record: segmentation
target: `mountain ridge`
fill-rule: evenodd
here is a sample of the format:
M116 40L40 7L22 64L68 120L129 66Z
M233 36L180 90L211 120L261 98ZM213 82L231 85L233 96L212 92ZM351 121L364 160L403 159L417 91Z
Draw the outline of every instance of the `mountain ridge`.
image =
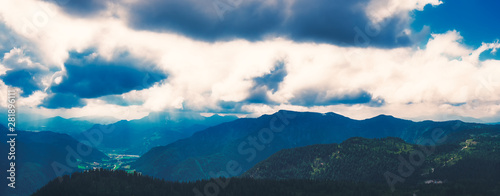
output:
M398 137L407 142L417 144L432 136L434 130L446 135L467 130L479 130L485 128L499 129L499 126L468 123L457 121L434 122L428 121L415 122L385 115L374 118L362 120L356 120L334 113L297 112L286 110L281 110L271 115L264 115L257 118L244 118L211 127L196 133L189 137L167 145L154 148L147 152L132 164L133 168L145 174L172 180L189 181L208 178L211 172L224 174L226 164L236 162L240 165L243 172L249 169L254 165L282 149L317 144L338 143L352 137L380 138L387 137ZM282 131L277 132L271 131L273 122L278 127L283 127ZM265 142L267 136L269 141ZM450 137L450 141L455 139Z

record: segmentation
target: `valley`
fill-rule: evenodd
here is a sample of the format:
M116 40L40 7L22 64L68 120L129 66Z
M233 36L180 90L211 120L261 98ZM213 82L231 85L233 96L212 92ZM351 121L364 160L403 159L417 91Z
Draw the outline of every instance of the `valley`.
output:
M132 172L136 171L130 168L130 164L135 161L141 156L137 155L117 154L108 154L106 155L110 158L102 159L100 161L88 162L81 161L78 165L78 169L83 170L103 169L116 170L124 170L128 172Z

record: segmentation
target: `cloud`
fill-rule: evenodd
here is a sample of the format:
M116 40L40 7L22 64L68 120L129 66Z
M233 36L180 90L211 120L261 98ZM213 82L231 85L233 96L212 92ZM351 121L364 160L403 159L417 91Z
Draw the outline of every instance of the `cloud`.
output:
M236 7L227 7L231 5L223 1L198 1L194 0L178 1L172 0L162 1L156 0L147 2L137 2L130 7L130 25L135 28L162 31L169 31L183 34L196 39L203 40L212 41L237 38L242 38L252 40L258 40L263 38L263 36L269 33L274 29L279 29L285 18L283 11L286 6L287 1L272 1L272 3L258 0L254 0L244 1ZM219 17L218 12L225 12L224 21ZM228 9L233 11L226 11Z
M122 106L138 105L142 105L143 103L142 101L138 100L134 100L126 99L124 96L120 95L107 95L109 96L104 96L100 98L102 100L109 104L112 104Z
M44 99L42 104L40 104L40 106L45 108L52 109L65 108L67 109L77 107L81 107L85 106L85 102L74 94L64 93L58 93L56 94L52 94L48 96Z
M285 66L285 62L281 61L277 61L275 67L270 70L270 72L258 77L253 78L254 85L249 91L249 96L242 103L249 103L270 104L277 104L273 101L271 101L268 95L276 92L279 88L279 84L283 81L287 74Z
M25 52L23 49L13 47L9 52L5 53L1 62L8 68L11 69L31 69L48 70L46 67L41 64L37 62L33 62L30 55L25 54Z
M217 105L221 108L217 109L212 109L208 110L208 112L225 113L242 113L244 112L242 108L245 104L241 102L227 101L220 101Z
M5 74L0 77L6 85L13 87L19 87L22 91L21 96L26 97L30 96L36 91L43 90L45 87L46 74L50 73L48 68L37 62L33 62L30 56L24 53L24 50L19 48L13 48L4 54L0 62L3 68L1 69L5 69Z
M422 11L426 5L438 6L443 3L441 0L403 0L405 1L397 0L371 0L368 4L365 9L367 14L371 20L377 23L382 21L385 19L392 17L396 15L400 17L409 17L408 13L413 10L417 10Z
M350 105L357 104L369 104L373 106L379 106L383 105L383 99L378 98L374 98L371 94L367 92L362 90L341 94L331 95L328 91L324 90L309 89L305 89L297 93L290 101L291 104L296 105L311 107L312 106L322 106L344 104Z
M8 53L12 48L17 47L18 47L19 37L12 33L12 31L2 23L0 21L0 32L2 32L0 35L0 54Z
M37 90L41 90L41 86L39 85L37 81L36 74L39 70L30 70L22 69L20 70L11 70L7 71L5 75L1 76L0 77L5 84L9 86L16 87L22 89L22 93L20 95L24 97L26 97L32 94Z
M249 93L249 96L242 102L249 103L258 103L273 104L274 102L270 100L267 94L268 94L268 89L262 86L259 86L252 88Z
M53 93L69 93L81 98L95 98L108 95L113 95L125 93L134 90L139 90L147 88L160 81L166 78L166 75L161 72L157 72L147 69L148 65L139 65L144 63L125 54L120 55L112 60L107 60L96 55L96 53L72 53L65 64L65 68L66 74L64 75L60 84L52 86L50 89Z
M75 18L51 4L30 0L14 1L0 1L0 14L4 17L1 21L16 34L23 35L22 18L31 18L39 3L44 4L56 13L49 23L32 36L25 38L31 52L25 54L47 69L40 82L47 92L36 91L29 97L33 103L40 103L45 97L60 93L74 96L84 101L86 105L82 107L51 109L40 107L32 110L53 115L79 116L105 114L127 119L144 116L149 112L159 110L188 110L205 112L210 111L231 111L256 114L270 113L280 109L326 112L333 111L353 117L370 117L382 113L415 119L429 117L442 119L439 115L452 114L484 119L493 119L500 115L500 81L495 76L500 74L500 61L492 59L478 59L482 52L498 48L498 44L486 44L478 49L465 45L459 32L453 31L433 35L417 45L405 47L376 47L372 45L355 47L325 43L303 42L292 37L269 37L260 41L240 39L211 42L174 33L165 29L156 31L130 28L128 13L112 17L100 14L86 18ZM360 27L359 42L369 38L371 44L385 36L384 32L377 38L375 29ZM298 20L293 4L286 4L284 13L287 19L284 24ZM215 23L236 22L228 16L248 13L232 10L225 14L224 20ZM282 1L266 1L259 10L271 9ZM142 81L144 77L155 73L163 75L168 79L147 79L144 86ZM104 12L121 12L128 9L110 6ZM395 22L401 20L394 16L383 21ZM276 61L284 60L283 68L277 68ZM311 92L310 99L302 94L305 89ZM360 12L366 15L364 5L360 5ZM303 3L304 9L316 6ZM249 6L251 2L243 2L240 7ZM304 21L322 23L303 18ZM465 103L457 106L448 103ZM260 12L254 11L258 20ZM206 9L202 6L191 9ZM365 20L373 20L365 15ZM234 33L228 28L228 33Z
M309 41L325 43L331 43L339 45L356 46L362 46L395 47L411 45L411 41L410 35L402 34L409 23L406 18L392 17L388 18L383 24L378 25L374 25L363 9L363 5L369 2L364 0L350 1L344 1L338 0L334 1L326 0L316 0L312 1L302 0L296 2L291 6L292 14L287 19L283 31L278 34L286 34L286 32L291 32L288 36L292 39L298 41Z
M265 87L270 90L273 94L274 93L278 90L279 86L279 84L283 81L287 74L286 68L285 66L285 62L281 61L277 62L275 67L271 69L269 74L264 74L263 76L254 78L254 82L256 83L256 87Z
M130 26L136 29L179 34L198 40L211 42L244 39L252 41L264 40L270 37L283 37L300 42L308 42L329 43L352 46L360 46L360 35L363 39L361 46L398 47L411 45L415 36L404 33L409 26L410 20L407 16L409 12L415 9L422 9L426 4L438 5L433 1L416 0L404 4L397 1L356 0L352 1L334 0L243 0L239 1L213 0L202 1L194 0L154 0L150 1L118 1L113 3L120 7L128 13L121 17L126 18ZM90 15L103 8L106 1L84 1L76 0L62 6L68 13L79 15L83 13ZM377 26L373 25L375 16L377 16ZM383 9L385 5L390 5L389 10ZM371 8L376 10L373 14ZM371 28L370 32L364 31ZM381 20L385 20L382 25Z
M60 6L61 7L67 12L73 15L82 16L88 16L93 15L97 13L106 9L107 5L107 1L93 0L42 0L47 2L51 2Z

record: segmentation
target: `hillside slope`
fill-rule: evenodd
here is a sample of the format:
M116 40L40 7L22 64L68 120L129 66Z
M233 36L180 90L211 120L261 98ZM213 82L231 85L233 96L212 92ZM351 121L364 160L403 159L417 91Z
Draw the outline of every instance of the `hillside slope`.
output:
M1 178L2 185L0 189L0 195L6 196L21 195L29 195L48 182L56 177L59 171L63 171L66 174L79 170L77 165L73 166L67 163L90 162L98 161L109 158L97 149L93 149L89 152L89 147L83 144L79 144L79 142L68 135L46 131L42 132L35 132L17 131L16 144L16 158L15 162L16 166L16 189L7 188L7 178ZM0 153L6 155L5 158L0 159L0 167L8 169L9 162L7 162L7 154L10 147L7 143L2 142ZM7 130L2 125L1 129L2 137L2 141L7 141L5 137ZM85 151L84 154L77 153Z
M447 183L456 183L461 184L466 183L496 186L500 185L500 131L496 131L479 135L471 135L461 142L447 143L433 147L409 144L397 138L372 139L358 138L351 138L339 144L325 144L282 150L256 165L241 176L259 179L301 179L324 180L346 181L372 183L386 183L389 176L392 180L396 179L390 173L404 178L404 182L398 182L398 186L404 183L412 185L424 183L429 180L437 180Z

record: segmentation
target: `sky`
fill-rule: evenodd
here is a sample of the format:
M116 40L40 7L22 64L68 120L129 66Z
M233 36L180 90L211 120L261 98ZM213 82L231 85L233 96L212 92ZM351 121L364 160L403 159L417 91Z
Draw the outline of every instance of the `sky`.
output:
M128 120L142 118L151 112L162 111L245 116L251 117L273 113L281 109L300 111L333 112L357 119L369 118L381 114L416 120L446 120L457 119L476 122L500 122L500 59L496 52L500 47L499 2L492 0L288 0L18 0L0 2L0 107L7 107L7 88L15 88L19 90L18 109L28 113L62 117L105 116Z

